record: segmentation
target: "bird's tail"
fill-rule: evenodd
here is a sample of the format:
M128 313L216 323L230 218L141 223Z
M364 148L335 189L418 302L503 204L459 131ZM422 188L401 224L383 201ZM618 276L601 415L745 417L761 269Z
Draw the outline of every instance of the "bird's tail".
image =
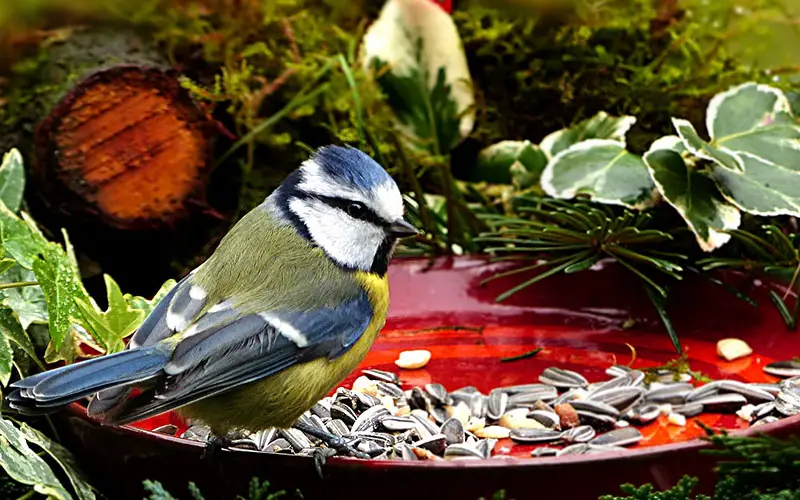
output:
M133 385L149 380L159 375L170 358L170 349L162 343L151 346L132 349L65 366L34 375L13 383L10 387L15 389L6 397L9 407L24 415L38 415L51 413L68 404L100 391L113 395L127 393Z

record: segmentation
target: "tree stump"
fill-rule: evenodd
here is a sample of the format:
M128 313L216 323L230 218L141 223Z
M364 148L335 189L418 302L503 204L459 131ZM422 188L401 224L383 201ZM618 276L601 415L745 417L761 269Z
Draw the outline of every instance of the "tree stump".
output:
M206 245L217 240L228 226L238 200L240 176L236 165L224 165L212 172L217 125L199 108L163 56L148 46L140 35L111 27L101 30L95 27L76 31L45 48L39 56L24 63L34 66L11 80L0 139L4 147L19 147L25 159L29 177L27 197L33 217L57 237L60 228L66 228L77 251L96 263L102 271L111 274L127 292L151 295L166 278L179 276L194 265L196 256L209 253ZM87 287L96 279L102 288L102 277L89 279ZM216 210L210 208L207 199L212 199Z
M48 50L40 86L52 89L39 97L45 104L45 112L35 129L35 158L33 177L44 203L54 209L66 213L98 218L102 223L122 229L154 229L189 215L191 206L203 206L208 175L211 164L210 123L180 84L179 77L158 54L146 48L137 37L127 34L86 32L74 35Z

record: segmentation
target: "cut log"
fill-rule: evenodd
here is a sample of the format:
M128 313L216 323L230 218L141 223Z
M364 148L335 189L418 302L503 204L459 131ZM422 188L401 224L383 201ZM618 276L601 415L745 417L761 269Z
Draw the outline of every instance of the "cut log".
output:
M204 207L206 185L211 164L211 124L180 83L178 74L171 70L160 56L143 45L140 39L130 34L81 32L48 49L40 87L52 89L38 97L45 104L38 108L46 110L34 130L35 161L32 173L36 192L46 206L61 213L96 218L103 224L122 229L156 229L189 215L195 207Z

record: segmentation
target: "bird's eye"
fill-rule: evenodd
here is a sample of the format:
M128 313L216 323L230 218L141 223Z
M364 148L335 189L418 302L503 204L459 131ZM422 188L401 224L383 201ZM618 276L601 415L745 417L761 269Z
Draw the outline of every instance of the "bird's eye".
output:
M351 216L355 218L361 217L366 211L366 207L362 203L356 202L350 202L347 206L347 213Z

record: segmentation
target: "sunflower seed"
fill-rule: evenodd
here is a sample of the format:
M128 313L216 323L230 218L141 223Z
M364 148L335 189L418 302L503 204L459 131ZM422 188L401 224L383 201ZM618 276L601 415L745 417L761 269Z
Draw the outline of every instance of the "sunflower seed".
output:
M721 392L725 392L741 394L746 398L748 402L756 404L775 400L775 396L769 392L755 386L732 380L722 380L719 387Z
M398 455L402 460L407 461L415 461L419 460L410 445L403 443L401 443L394 448L396 453L399 451Z
M311 442L305 434L297 429L291 428L279 430L280 435L289 443L294 451L298 452L304 449L311 447Z
M331 418L330 410L330 406L324 406L321 402L317 402L319 403L314 404L310 410L312 414L313 414L321 418Z
M434 435L439 434L440 430L436 425L427 418L427 414L423 411L417 410L413 410L409 417L413 418L417 423L417 430L420 431L420 436L430 437Z
M376 369L364 369L361 373L373 379L381 381L399 385L400 383L400 379L395 373Z
M258 445L249 438L243 439L236 439L231 442L231 447L239 449L245 449L249 450L258 451L259 449Z
M446 448L444 454L445 458L452 457L473 457L482 459L484 457L483 453L472 446L461 443L455 443L457 444L452 444Z
M590 441L595 437L596 433L595 429L587 425L582 425L562 432L561 439L569 443L581 443Z
M381 400L376 397L366 393L358 392L354 392L357 398L358 404L358 409L363 411L369 408L374 407L381 404Z
M436 383L429 383L425 385L425 389L431 401L438 405L443 405L447 404L447 400L448 394L444 386L440 384Z
M729 393L725 394L720 394L709 396L695 400L695 402L703 404L703 408L705 412L716 413L734 413L742 406L747 403L747 400L742 394Z
M696 401L678 405L672 406L672 412L680 414L686 417L693 417L701 414L704 410L704 406L702 402Z
M594 401L599 401L614 407L623 413L632 406L636 405L639 401L643 400L645 392L643 388L630 386L625 386L601 390L590 395L589 398Z
M691 394L694 388L691 383L676 383L664 386L657 389L651 389L645 393L645 399L646 401L658 404L681 404L685 402L687 397Z
M487 413L488 407L488 397L478 394L473 397L470 403L470 410L473 417L480 418L485 418Z
M566 388L585 387L589 383L583 376L576 372L555 367L547 367L539 377L539 381L545 384L560 388Z
M265 451L276 453L292 453L294 448L289 441L283 438L278 438L270 443Z
M440 425L444 423L448 418L447 412L444 408L436 407L432 407L430 410L430 414L433 418L436 423Z
M350 432L350 427L343 421L339 419L333 419L325 423L327 429L333 434L339 437L341 437Z
M752 423L751 422L751 427L777 422L780 418L773 416L767 416Z
M576 400L569 403L577 410L589 411L591 412L610 416L616 419L619 417L620 413L615 407L600 401L590 400Z
M525 384L510 386L501 387L493 390L495 391L507 393L510 396L516 394L528 392L544 391L548 392L548 393L552 391L552 386L546 384L538 383L534 383L532 384Z
M331 417L334 419L338 419L342 421L350 427L355 423L358 417L354 411L348 406L343 405L338 403L334 403L331 407Z
M373 441L369 440L362 440L356 445L356 449L361 452L365 453L371 457L375 457L381 454L385 451L384 447Z
M596 437L589 442L594 445L613 446L626 446L638 443L643 439L642 433L634 427L628 427L624 428L620 428L607 432Z
M538 447L531 451L531 457L545 457L556 456L560 450L557 448L553 448L545 446L542 447Z
M587 451L583 454L593 454L611 452L617 452L621 451L624 452L629 451L625 448L620 446L606 445L596 445L589 442Z
M475 444L476 449L482 454L484 458L489 458L497 442L497 439L491 438L480 440L476 445Z
M763 367L763 371L768 374L777 377L784 378L788 378L800 376L800 361L792 360L784 360L782 361L776 361Z
M152 432L167 435L173 436L177 433L178 427L173 424L167 424L156 428L152 430Z
M452 444L463 443L466 437L464 427L461 421L455 418L450 418L441 426L441 433L445 435L447 444Z
M575 455L580 455L588 452L590 448L589 444L585 443L577 443L563 448L556 453L556 456Z
M194 441L206 442L210 436L210 428L204 426L196 425L192 425L185 431L180 435L181 438Z
M606 369L606 374L610 377L618 377L623 376L633 370L631 368L623 365L613 365Z
M538 409L530 411L527 415L527 418L538 422L547 428L554 429L560 428L560 418L555 411Z
M555 400L558 396L558 390L554 387L547 387L545 388L540 388L514 394L509 397L507 403L507 408L531 407L539 401L547 402Z
M581 410L576 410L580 420L581 425L588 425L597 430L603 430L614 427L616 422L615 418L607 415Z
M505 412L506 410L509 398L508 393L497 390L493 390L488 397L487 406L487 417L493 420L499 420Z
M412 445L415 447L425 449L433 453L438 454L443 453L447 445L446 441L446 437L442 434L437 434L428 438L418 441Z
M561 432L550 429L515 429L511 431L509 436L513 441L528 444L553 442L561 439Z
M388 395L394 399L400 399L404 397L404 391L397 385L392 383L386 382L380 382L377 384L378 394Z
M411 417L403 417L387 416L384 418L380 419L380 425L385 429L392 432L401 432L410 430L415 428L417 424L416 420Z

